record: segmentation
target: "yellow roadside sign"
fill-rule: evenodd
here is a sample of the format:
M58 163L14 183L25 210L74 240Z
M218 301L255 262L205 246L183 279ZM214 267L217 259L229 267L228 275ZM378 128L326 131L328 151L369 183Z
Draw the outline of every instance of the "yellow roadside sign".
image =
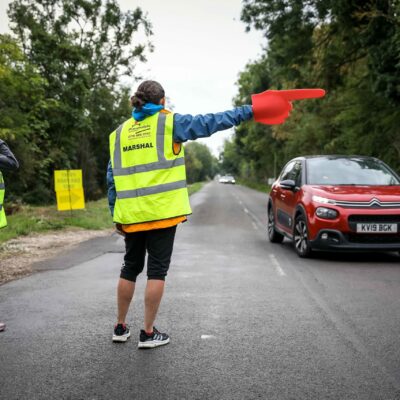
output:
M54 173L56 197L57 197L57 210L62 211L80 209L84 209L85 205L84 194L82 180L82 170L56 170Z
M54 170L55 184L55 191L64 190L74 189L78 189L83 187L82 178L82 170Z
M56 191L57 201L57 207L58 211L62 211L80 209L84 209L85 207L84 195L83 188L78 189Z

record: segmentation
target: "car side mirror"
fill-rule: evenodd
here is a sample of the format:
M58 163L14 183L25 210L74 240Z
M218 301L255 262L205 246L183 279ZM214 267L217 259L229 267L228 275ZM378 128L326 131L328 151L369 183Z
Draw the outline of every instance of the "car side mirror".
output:
M294 191L296 186L296 185L294 180L287 179L280 182L279 185L282 189Z

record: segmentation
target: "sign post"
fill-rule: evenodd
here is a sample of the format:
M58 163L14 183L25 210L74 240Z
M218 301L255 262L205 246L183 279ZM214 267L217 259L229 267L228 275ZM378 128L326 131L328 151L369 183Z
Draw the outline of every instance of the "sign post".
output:
M82 177L82 170L55 170L54 172L56 196L57 200L57 207L58 211L65 211L85 208L85 204Z

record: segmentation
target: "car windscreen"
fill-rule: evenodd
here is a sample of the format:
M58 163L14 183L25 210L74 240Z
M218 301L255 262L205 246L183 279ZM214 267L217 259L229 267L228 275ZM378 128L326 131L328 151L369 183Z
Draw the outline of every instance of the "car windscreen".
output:
M355 158L312 158L307 160L307 183L317 185L367 185L378 186L399 185L400 181L384 164L375 159Z

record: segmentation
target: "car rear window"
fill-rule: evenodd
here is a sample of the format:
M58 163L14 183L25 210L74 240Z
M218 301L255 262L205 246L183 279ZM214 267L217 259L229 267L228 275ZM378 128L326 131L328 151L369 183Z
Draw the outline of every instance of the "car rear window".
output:
M317 185L365 185L380 186L399 185L400 181L383 163L375 159L353 158L312 158L307 160L307 183Z

